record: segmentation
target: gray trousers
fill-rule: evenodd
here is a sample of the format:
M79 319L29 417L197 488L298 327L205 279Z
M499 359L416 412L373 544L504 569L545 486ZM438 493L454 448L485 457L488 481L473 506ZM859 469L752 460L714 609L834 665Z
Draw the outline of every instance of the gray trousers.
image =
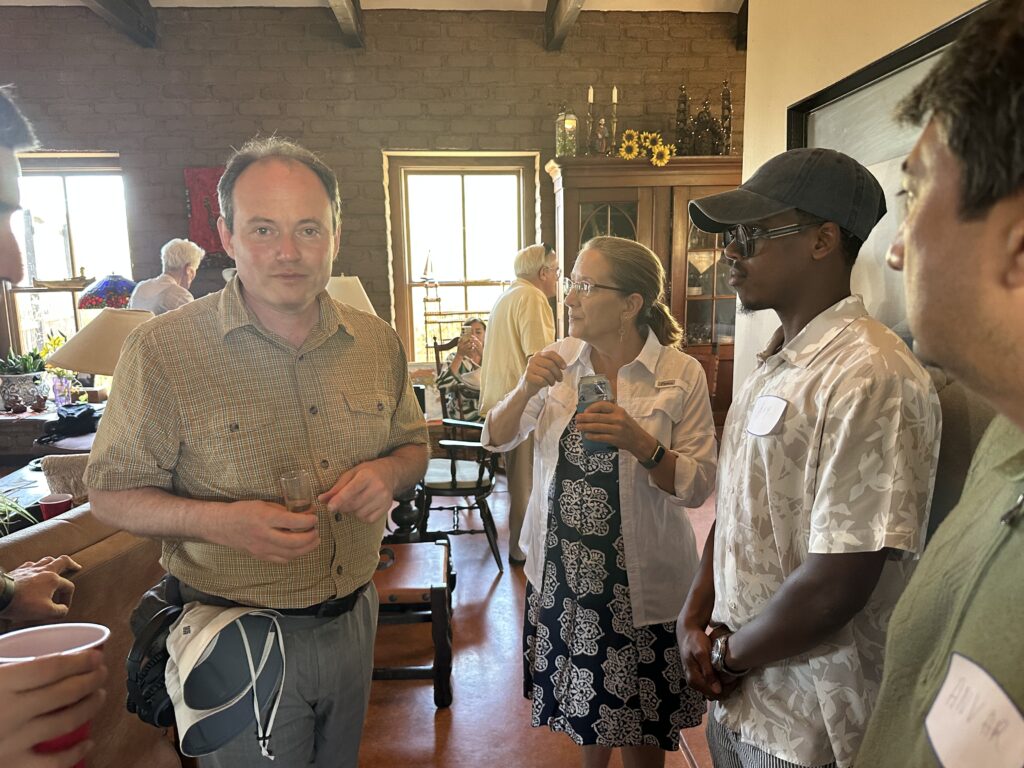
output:
M323 768L357 768L361 733L369 701L378 608L377 592L371 582L351 611L336 618L284 617L280 621L283 630L286 659L285 687L268 746L276 758L272 761L262 757L253 728L244 732L224 747L198 761L201 768L250 768L255 765L270 768L291 768L301 766L319 766Z
M739 740L739 736L718 722L714 715L713 706L707 717L707 741L714 768L808 768L808 767L786 761L772 755L758 748ZM825 765L813 768L836 768L836 762Z

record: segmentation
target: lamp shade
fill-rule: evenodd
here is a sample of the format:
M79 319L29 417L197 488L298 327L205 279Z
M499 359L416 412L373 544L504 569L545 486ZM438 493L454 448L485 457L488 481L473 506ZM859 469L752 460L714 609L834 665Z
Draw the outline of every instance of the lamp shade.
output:
M79 295L78 309L94 309L107 307L116 308L126 308L136 283L119 275L111 274L93 283Z
M72 337L45 361L52 366L81 373L113 375L125 339L138 326L155 316L147 310L134 310L105 308L99 315Z
M332 276L329 280L326 288L330 296L336 300L352 307L373 314L377 314L357 276Z

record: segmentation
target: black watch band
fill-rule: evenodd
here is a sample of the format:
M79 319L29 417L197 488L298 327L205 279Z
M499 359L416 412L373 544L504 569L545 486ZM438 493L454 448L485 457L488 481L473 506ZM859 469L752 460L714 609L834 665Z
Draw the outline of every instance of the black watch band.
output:
M641 466L648 470L653 469L662 461L666 453L665 447L659 443L651 457L646 460L640 460Z
M16 582L14 578L5 572L0 572L0 613L7 609L13 601L16 593Z

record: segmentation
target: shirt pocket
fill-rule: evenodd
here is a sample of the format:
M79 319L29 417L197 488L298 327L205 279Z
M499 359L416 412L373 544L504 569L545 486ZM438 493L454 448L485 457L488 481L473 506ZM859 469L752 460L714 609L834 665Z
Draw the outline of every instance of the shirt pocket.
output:
M396 399L389 393L350 389L338 391L338 397L334 405L335 411L329 423L335 444L335 448L343 465L350 466L379 457L387 451L392 421L397 405Z
M637 399L634 403L632 416L643 429L670 448L672 427L682 419L685 398L687 394L682 386L671 386L658 389L653 395Z
M283 460L295 447L282 432L278 416L266 409L238 407L209 414L202 427L194 430L183 457L185 465L183 473L202 486L193 491L227 496L234 499L277 499L277 482Z

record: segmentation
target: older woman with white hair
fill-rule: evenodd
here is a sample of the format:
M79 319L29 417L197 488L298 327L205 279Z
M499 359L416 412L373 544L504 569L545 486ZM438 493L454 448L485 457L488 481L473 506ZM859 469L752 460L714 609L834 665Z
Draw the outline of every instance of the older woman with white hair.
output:
M191 302L194 298L188 290L195 277L199 265L205 255L205 250L190 240L176 238L167 242L161 250L162 274L155 278L139 282L129 299L129 308L147 310L157 315L177 308Z

